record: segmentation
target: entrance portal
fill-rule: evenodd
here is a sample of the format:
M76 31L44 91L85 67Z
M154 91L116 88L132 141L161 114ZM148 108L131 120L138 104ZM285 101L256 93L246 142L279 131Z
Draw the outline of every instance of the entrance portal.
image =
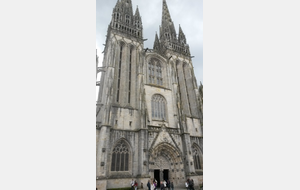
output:
M160 187L160 170L154 170L154 179L158 180L157 181L157 187Z
M163 169L163 178L167 183L167 181L169 178L169 170L165 169L164 171Z
M157 145L153 148L149 149L149 155L150 153L149 162L149 174L151 177L156 179L158 183L157 185L160 186L160 182L163 180L168 180L173 181L174 185L183 184L184 184L185 180L185 177L184 166L180 150L176 148L170 144L166 142L164 142Z

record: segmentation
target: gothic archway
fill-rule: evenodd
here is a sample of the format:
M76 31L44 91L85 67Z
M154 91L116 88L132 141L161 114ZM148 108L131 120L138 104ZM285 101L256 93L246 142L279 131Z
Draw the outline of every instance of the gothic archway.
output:
M166 180L166 178L172 181L176 184L184 183L185 177L184 166L181 153L177 148L170 144L165 142L162 142L153 148L149 150L149 174L151 178L155 178L160 177L158 178L160 179L155 179L159 182L162 180ZM159 176L157 174L158 170L159 172Z

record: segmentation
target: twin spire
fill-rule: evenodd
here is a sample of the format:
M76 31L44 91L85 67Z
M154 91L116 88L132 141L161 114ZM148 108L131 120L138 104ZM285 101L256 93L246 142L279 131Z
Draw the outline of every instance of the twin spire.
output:
M160 28L159 32L159 36L156 34L153 48L159 52L163 52L168 49L182 54L189 55L189 47L186 43L186 38L179 24L179 32L177 36L173 21L172 21L169 10L167 5L166 0L163 0L162 5L162 19ZM127 34L138 38L143 40L143 31L142 20L139 11L138 6L133 16L132 4L131 0L118 0L113 10L112 19L110 26L111 28Z

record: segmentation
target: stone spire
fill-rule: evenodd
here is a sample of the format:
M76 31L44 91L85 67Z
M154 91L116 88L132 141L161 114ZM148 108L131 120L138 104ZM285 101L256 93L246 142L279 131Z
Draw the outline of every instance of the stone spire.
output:
M180 25L179 24L179 29L178 42L183 45L186 44L186 39L185 35L182 30Z
M139 12L138 5L135 12L135 17L141 18L140 17L140 13Z
M160 40L163 41L176 41L176 33L174 25L170 15L166 1L167 0L163 0L162 13L162 21L160 29Z
M138 7L137 7L135 12L134 19L134 26L139 30L143 29L142 28L142 21L139 11Z
M121 20L125 21L125 15L127 15L131 17L133 16L132 5L132 4L131 0L118 0L116 4L114 9L113 10L113 14L118 13L120 14L121 18Z
M157 33L156 32L154 44L153 47L153 49L157 51L160 51L160 44Z
M111 28L138 38L142 39L143 34L142 29L142 22L140 14L138 8L136 10L134 16L133 13L132 4L131 0L118 0L113 11L112 16L112 20L110 26Z

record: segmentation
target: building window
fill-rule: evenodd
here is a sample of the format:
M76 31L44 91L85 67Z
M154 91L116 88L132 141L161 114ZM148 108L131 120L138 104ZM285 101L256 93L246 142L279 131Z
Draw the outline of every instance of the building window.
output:
M126 24L129 24L130 22L130 18L128 14L127 16L126 14L125 19Z
M166 120L166 101L164 97L160 95L156 94L157 95L153 95L151 102L152 116L153 119L162 120Z
M121 71L121 67L122 57L123 45L121 45L120 48L120 56L119 61L118 76L118 81L117 92L117 96L116 101L119 102L119 97L120 89L120 85Z
M135 23L136 28L140 28L140 23L141 22L137 21Z
M111 167L111 171L128 171L129 166L129 149L127 145L122 141L115 146L112 152L112 158Z
M162 69L160 63L157 63L156 66L157 75L157 79L156 84L161 85L162 85Z
M192 148L194 163L195 168L196 170L199 169L197 170L201 169L201 163L200 159L201 155L199 149L194 145Z
M167 39L171 39L169 33L165 33L166 40Z
M130 55L129 60L130 58L129 63L129 77L128 92L128 103L130 103L131 89L131 75L132 61L132 47L130 50Z
M148 73L149 79L148 79L151 84L163 85L162 73L162 69L161 64L157 61L152 61L154 62L150 62L148 66Z

